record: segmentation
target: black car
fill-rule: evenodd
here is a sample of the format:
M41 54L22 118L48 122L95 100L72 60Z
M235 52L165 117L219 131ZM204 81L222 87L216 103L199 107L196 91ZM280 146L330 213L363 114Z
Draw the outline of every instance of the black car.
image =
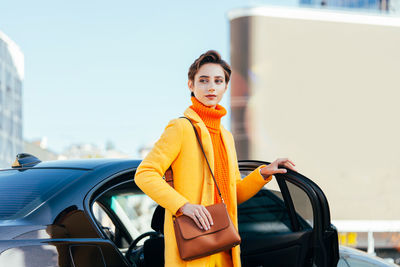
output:
M55 161L42 162L33 156L22 154L11 169L0 170L0 266L36 266L163 266L163 252L162 219L155 210L158 205L142 192L134 182L134 175L140 160L102 159ZM287 174L279 174L254 197L239 206L239 231L242 238L241 252L242 266L336 266L339 258L337 232L330 222L330 215L328 203L321 189L309 179L298 173L288 170ZM239 161L240 172L245 175L266 162L256 161Z

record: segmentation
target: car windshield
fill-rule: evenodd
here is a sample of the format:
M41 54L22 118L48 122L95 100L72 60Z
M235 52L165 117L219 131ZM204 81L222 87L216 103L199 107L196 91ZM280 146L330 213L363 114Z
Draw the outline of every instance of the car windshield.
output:
M72 169L45 169L34 168L19 170L17 169L0 171L0 220L14 220L24 217L39 207L57 191L85 173L87 171Z

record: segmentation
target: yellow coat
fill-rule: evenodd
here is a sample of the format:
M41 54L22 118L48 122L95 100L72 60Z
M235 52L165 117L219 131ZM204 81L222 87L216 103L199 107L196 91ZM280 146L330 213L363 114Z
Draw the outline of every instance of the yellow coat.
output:
M185 119L181 118L170 121L160 138L138 168L135 177L135 181L139 188L159 204L166 209L164 226L165 248L165 267L183 266L192 267L203 267L208 265L209 257L202 258L190 261L184 261L180 259L179 253L176 243L172 219L172 215L187 202L194 204L211 205L214 201L214 182L198 143L192 125ZM226 149L229 168L230 191L228 212L235 226L237 227L237 205L247 200L257 193L271 178L264 180L257 169L242 180L239 172L235 147L233 138L230 132L221 126L221 133L223 142ZM202 120L194 110L188 108L184 113L194 124L198 132L211 167L214 168L214 159L212 142L209 132ZM174 188L170 187L161 177L171 165L174 176ZM241 266L240 259L240 248L237 246L232 249L232 260L235 267Z

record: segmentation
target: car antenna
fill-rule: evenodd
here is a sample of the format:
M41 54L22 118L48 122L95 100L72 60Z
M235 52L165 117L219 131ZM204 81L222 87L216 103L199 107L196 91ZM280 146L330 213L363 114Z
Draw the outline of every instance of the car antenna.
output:
M18 168L31 167L41 162L38 158L30 154L26 153L19 153L21 154L17 154L16 159L12 165L12 168Z

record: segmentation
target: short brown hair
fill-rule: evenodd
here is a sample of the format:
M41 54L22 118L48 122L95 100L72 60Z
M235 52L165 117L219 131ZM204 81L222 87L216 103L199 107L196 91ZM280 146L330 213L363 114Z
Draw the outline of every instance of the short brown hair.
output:
M194 62L190 67L188 73L188 78L190 81L194 81L195 74L197 73L201 66L207 63L211 63L218 64L222 67L225 75L225 82L228 83L230 79L231 72L231 68L229 64L223 60L222 60L220 55L217 51L213 50L209 50L201 55Z

